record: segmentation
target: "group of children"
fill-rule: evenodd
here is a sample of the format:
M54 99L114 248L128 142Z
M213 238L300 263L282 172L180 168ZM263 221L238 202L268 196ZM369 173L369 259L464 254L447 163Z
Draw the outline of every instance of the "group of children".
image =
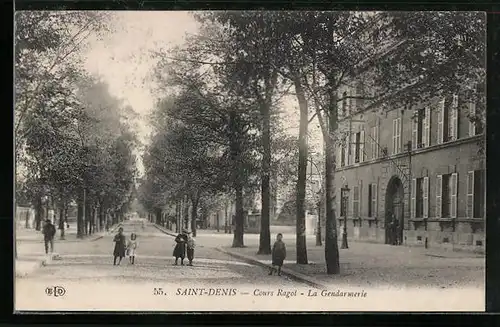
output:
M180 258L181 260L181 265L184 265L184 260L187 254L188 261L189 261L188 265L191 266L194 258L195 241L190 232L184 229L175 239L176 245L173 252L173 256L175 257L175 265L177 265Z
M123 233L123 228L120 227L118 232L115 236L113 241L115 245L113 253L114 257L113 265L119 265L124 257L127 256L129 257L129 264L135 264L136 250L138 245L137 240L137 236L134 232L130 235L130 239L127 241L125 236Z
M123 232L123 228L119 228L118 234L116 234L113 241L115 242L114 253L114 265L120 264L123 257L128 256L130 264L135 264L136 250L138 245L137 240L137 235L132 233L128 242ZM189 262L188 265L192 267L194 257L195 241L190 232L184 229L175 239L176 245L173 252L175 259L174 265L178 265L178 260L181 259L181 265L184 265L184 260L186 256ZM276 241L273 246L272 251L272 266L268 274L271 275L275 272L279 275L281 275L281 271L286 255L286 247L283 241L283 235L278 232Z

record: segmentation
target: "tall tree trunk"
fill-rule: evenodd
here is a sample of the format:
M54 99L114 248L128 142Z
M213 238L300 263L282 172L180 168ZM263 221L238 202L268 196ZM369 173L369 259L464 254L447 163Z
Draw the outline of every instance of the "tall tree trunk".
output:
M299 104L300 112L299 143L299 158L298 175L296 197L296 260L297 264L308 264L306 241L306 226L305 205L308 152L308 142L307 138L308 128L308 107L303 88L300 81L297 77L294 81L295 88Z
M235 209L234 234L232 247L244 247L244 212L243 189L241 183L237 183L235 190L236 195L235 204Z
M84 189L80 192L77 205L77 238L82 238L84 234L84 220L85 208L84 204L85 198L85 191Z
M65 239L65 206L64 202L61 202L59 210L59 223L60 235L60 239L63 240Z
M43 207L42 200L41 196L37 196L36 200L35 201L35 227L36 231L40 231L41 229L41 222L43 218Z
M175 204L175 212L176 226L176 230L175 228L176 233L179 233L180 231L180 204L178 200L177 200Z
M244 247L244 217L243 194L243 183L242 178L244 178L244 172L241 166L241 136L237 114L233 111L231 111L229 116L230 134L230 151L233 167L232 181L236 196L235 203L234 234L232 246L236 248L240 247Z
M262 132L263 157L262 162L261 189L261 216L260 237L258 254L271 254L270 235L270 185L271 151L270 119L270 103L266 103L262 110L263 127Z
M101 231L102 232L104 228L104 205L101 201L99 208L99 231Z
M336 274L340 273L339 255L336 222L336 217L334 208L335 194L335 182L334 175L336 167L334 138L337 131L338 123L337 119L338 115L337 110L337 99L333 92L330 92L330 109L328 115L328 126L327 137L324 138L326 147L325 160L325 182L326 204L325 238L325 257L327 272L327 274Z
M184 196L183 205L184 203L183 214L183 227L184 229L188 229L189 227L189 204L187 196L188 195Z
M220 230L220 214L218 209L217 208L216 215L216 229L218 233Z
M156 208L155 211L155 215L156 217L155 222L157 225L161 225L161 220L162 210L160 208Z
M90 203L88 202L91 202L87 200L85 204L85 235L90 235L91 233L91 218L92 212Z
M199 195L197 194L192 197L191 220L191 228L192 236L196 238L196 234L197 226L196 227L197 221L198 215L197 215L199 199Z
M25 228L28 229L30 228L30 220L29 222L30 214L30 209L29 207L26 211L25 220Z

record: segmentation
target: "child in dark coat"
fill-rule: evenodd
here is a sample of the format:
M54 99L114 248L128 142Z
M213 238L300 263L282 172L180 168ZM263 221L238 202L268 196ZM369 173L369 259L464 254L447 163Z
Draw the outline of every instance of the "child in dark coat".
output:
M272 251L272 266L270 270L269 275L272 275L276 269L279 276L281 275L281 268L286 257L286 248L285 244L282 240L283 236L280 232L279 234L278 232L276 241L273 246Z
M175 257L175 265L179 264L178 263L178 260L180 257L181 261L181 265L185 265L184 264L183 262L185 257L186 251L187 235L187 231L184 230L184 231L175 238L176 245L173 252L173 256Z
M113 241L115 244L113 253L114 259L114 265L117 265L117 259L119 259L118 264L119 265L120 265L122 258L125 257L126 245L126 239L124 234L123 233L123 228L120 227L118 232L114 237Z

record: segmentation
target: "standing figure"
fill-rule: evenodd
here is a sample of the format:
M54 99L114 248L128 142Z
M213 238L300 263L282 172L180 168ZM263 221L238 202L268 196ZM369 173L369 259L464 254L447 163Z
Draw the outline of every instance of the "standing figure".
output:
M270 270L269 275L272 275L275 270L276 270L275 265L277 268L277 273L280 277L281 273L281 270L284 260L286 257L286 248L285 244L282 240L283 236L280 232L279 234L278 232L276 241L273 246L272 251L272 266Z
M194 258L195 240L191 233L188 233L187 242L187 257L189 261L189 266L192 266L192 262Z
M184 265L183 262L186 252L187 235L187 231L183 230L181 234L177 235L175 239L176 245L173 252L173 256L175 257L175 265L179 264L178 263L178 260L180 257L181 261L181 265Z
M135 259L137 246L138 245L137 240L136 241L137 235L134 233L132 233L130 237L130 239L127 243L127 254L129 257L129 261L132 265L133 264L135 263Z
M52 223L50 219L47 219L43 227L42 231L44 238L45 253L48 254L49 252L49 244L50 246L50 253L53 253L54 245L54 238L56 233L56 229L54 225Z
M120 227L118 232L114 237L113 241L115 244L113 253L114 257L114 265L117 265L117 260L119 257L118 265L120 265L122 259L125 255L126 243L126 239L124 234L123 236L123 229L124 228Z

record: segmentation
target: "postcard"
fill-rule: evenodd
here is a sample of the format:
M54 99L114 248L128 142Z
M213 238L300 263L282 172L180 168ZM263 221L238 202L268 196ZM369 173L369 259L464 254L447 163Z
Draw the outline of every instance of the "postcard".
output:
M241 11L17 11L15 17L15 148L16 159L15 222L15 313L85 311L161 312L470 311L485 311L485 230L486 176L485 132L486 15L479 12Z

